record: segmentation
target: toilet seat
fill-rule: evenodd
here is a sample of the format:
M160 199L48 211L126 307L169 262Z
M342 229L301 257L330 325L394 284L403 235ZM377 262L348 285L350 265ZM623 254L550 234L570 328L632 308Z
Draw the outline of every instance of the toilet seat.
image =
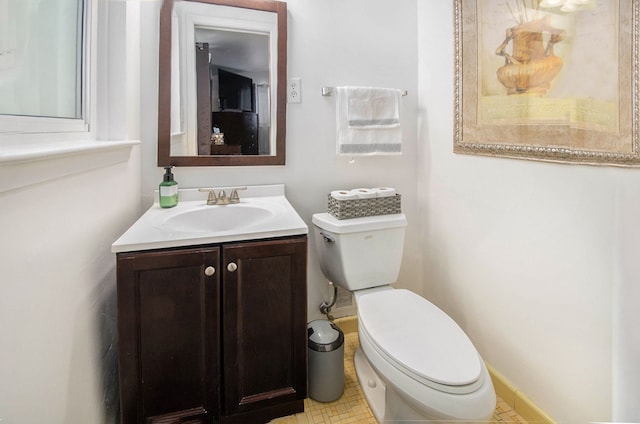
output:
M425 299L408 290L397 289L371 292L358 296L358 313L361 331L371 347L388 362L407 376L437 390L449 393L471 393L481 384L482 366L480 357L472 343L463 331L448 315Z

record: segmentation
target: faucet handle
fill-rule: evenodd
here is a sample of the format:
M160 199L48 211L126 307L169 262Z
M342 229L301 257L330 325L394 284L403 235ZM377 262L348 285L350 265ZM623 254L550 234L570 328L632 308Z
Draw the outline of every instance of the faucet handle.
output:
M200 193L201 192L208 192L207 205L214 205L216 204L218 200L213 189L203 188L199 188Z
M238 192L238 191L247 189L246 185L245 187L234 187L232 190L230 197L230 203L240 203L240 198Z

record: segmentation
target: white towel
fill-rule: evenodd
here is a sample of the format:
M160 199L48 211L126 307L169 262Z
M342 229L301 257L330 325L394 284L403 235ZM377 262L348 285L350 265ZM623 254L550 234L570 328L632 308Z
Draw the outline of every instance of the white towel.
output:
M402 94L400 90L370 87L337 87L337 105L336 109L337 127L337 155L362 155L401 154L402 132L400 123Z
M347 122L350 128L368 129L387 128L394 128L399 127L400 123L399 110L399 90L377 88L355 87L351 87L346 90L347 96Z

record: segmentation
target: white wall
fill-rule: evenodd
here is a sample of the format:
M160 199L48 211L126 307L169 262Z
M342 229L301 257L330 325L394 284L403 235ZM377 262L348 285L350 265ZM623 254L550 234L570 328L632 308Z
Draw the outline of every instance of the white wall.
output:
M637 362L639 347L637 331L632 330L628 320L638 317L637 283L640 271L631 261L640 243L633 217L639 214L640 175L637 170L554 164L453 154L453 2L418 1L420 112L420 153L419 202L423 231L425 294L446 311L465 329L485 359L547 413L560 422L584 422L600 420L640 420L637 397L640 380Z
M130 161L0 194L0 233L2 237L0 300L0 421L9 424L67 423L72 424L113 422L118 411L116 306L115 301L115 257L110 251L110 245L135 219L139 211L138 154L134 154Z
M616 251L616 276L614 288L613 367L613 420L620 422L640 422L640 360L640 333L636 324L640 321L640 262L637 255L640 250L640 228L637 223L640 215L640 200L637 170L632 179L626 174L619 176L616 189L617 199L617 231L619 239Z
M396 187L403 196L402 204L410 222L405 252L406 258L400 285L420 289L420 262L418 233L419 223L416 211L417 135L417 69L416 0L394 1L392 14L388 2L364 0L325 0L321 1L289 0L288 5L288 76L302 78L302 103L287 105L287 157L285 167L234 167L178 168L173 171L181 187L191 187L285 183L288 198L309 226L312 213L326 211L326 194L332 190L343 188L386 186ZM349 158L335 156L335 98L320 96L323 85L369 85L406 89L410 94L403 99L404 155L398 156L357 158L354 164L349 164ZM153 191L161 180L162 170L157 168L156 145L157 47L157 21L159 2L143 2L143 29L142 44L150 47L142 52L142 74L148 76L142 87L142 97L146 100L142 119L143 161L143 196L147 205L151 204ZM317 305L329 297L328 286L317 264L311 235L309 247L308 278L309 319L321 318Z

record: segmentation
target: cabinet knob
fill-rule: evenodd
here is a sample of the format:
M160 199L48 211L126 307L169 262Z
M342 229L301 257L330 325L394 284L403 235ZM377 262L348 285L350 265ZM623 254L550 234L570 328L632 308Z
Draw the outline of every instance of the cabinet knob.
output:
M214 267L213 266L209 266L207 267L206 267L204 272L206 276L212 276L214 275L216 271Z
M235 272L237 269L237 264L232 262L228 264L227 269L230 272Z

